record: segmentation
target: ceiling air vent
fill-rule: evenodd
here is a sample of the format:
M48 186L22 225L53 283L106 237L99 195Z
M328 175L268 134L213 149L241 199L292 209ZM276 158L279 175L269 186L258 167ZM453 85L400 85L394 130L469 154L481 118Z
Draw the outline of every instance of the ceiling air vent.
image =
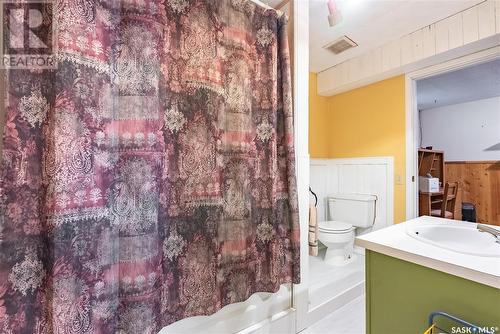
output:
M357 43L345 35L340 38L324 46L323 47L323 48L332 52L335 54L339 54L349 49L357 46Z

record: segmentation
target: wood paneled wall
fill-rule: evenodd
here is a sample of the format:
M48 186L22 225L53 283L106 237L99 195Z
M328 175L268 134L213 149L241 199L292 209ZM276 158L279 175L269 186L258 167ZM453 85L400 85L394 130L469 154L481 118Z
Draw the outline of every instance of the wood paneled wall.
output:
M460 181L460 187L456 210L459 220L461 216L460 208L462 202L469 202L475 204L477 222L487 224L500 225L500 161L476 161L472 162L445 162L446 176L446 181L451 182Z

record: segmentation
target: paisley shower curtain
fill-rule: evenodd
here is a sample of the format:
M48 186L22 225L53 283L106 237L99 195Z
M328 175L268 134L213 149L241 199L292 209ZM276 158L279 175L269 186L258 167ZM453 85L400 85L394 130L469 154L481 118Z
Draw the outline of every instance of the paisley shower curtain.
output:
M243 301L256 291L275 292L283 282L299 283L299 236L294 161L293 120L289 56L284 17L275 11L261 7L247 0L132 0L126 1L56 0L52 20L45 14L43 22L57 27L58 67L54 70L9 70L7 78L7 107L0 191L0 333L156 333L160 328L185 317L211 314L227 304Z

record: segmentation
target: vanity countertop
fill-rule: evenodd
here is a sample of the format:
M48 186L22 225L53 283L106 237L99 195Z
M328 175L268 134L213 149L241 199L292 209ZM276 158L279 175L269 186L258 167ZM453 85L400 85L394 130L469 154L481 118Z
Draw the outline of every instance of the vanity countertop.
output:
M452 220L426 216L422 216L411 220L356 237L355 244L366 249L437 270L500 289L500 258L480 256L459 253L426 243L409 236L406 232L407 226L415 224L453 224L458 222Z

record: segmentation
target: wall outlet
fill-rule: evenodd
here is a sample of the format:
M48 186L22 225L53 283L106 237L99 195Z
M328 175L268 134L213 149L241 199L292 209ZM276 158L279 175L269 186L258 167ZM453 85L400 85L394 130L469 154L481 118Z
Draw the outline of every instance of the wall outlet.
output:
M398 185L402 185L403 183L402 178L400 174L396 174L395 177L395 183Z

